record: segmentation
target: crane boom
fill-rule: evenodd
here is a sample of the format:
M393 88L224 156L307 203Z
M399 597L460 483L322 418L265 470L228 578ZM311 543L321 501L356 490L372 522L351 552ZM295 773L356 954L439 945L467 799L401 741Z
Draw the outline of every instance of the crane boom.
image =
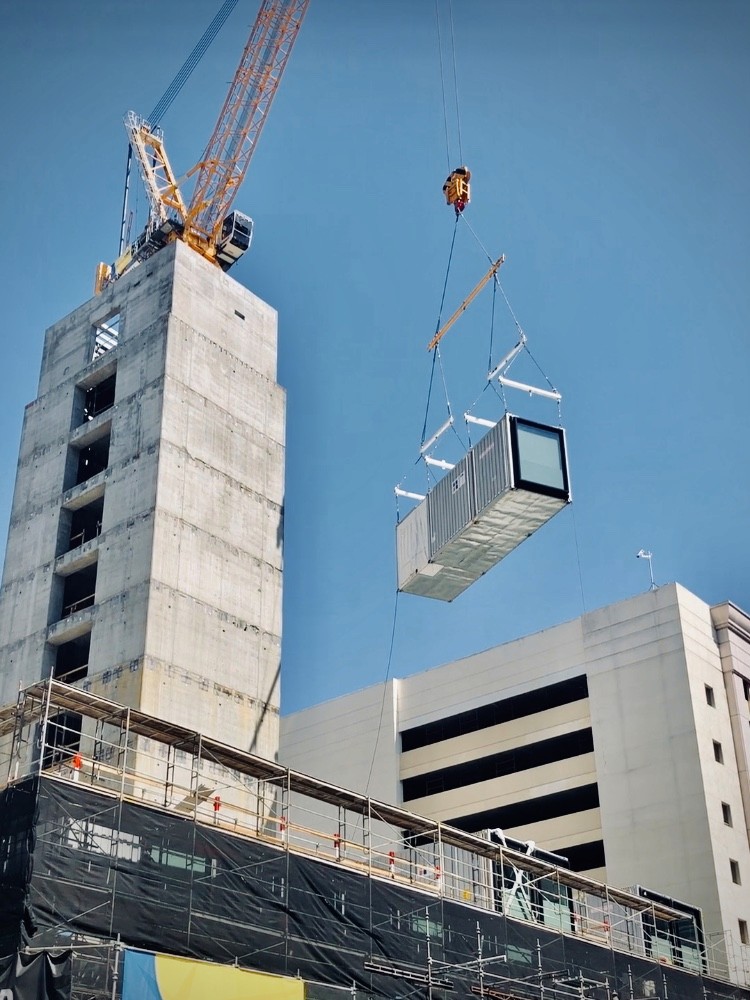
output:
M253 221L241 212L229 212L244 177L309 4L309 0L263 0L212 135L201 160L185 176L198 174L190 204L186 205L166 154L160 130L131 112L125 119L131 146L136 154L150 203L150 217L145 232L124 251L112 265L100 264L96 271L95 293L173 240L181 239L207 259L226 270L248 249L252 235Z
M215 127L198 168L198 176L185 221L187 234L215 243L220 235L221 228L244 177L308 6L310 0L263 0L254 25Z

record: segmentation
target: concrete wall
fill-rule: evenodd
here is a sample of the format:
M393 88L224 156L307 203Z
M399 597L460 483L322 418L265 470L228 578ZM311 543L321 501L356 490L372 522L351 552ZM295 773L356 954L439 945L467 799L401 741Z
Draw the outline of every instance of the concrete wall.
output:
M259 753L274 757L278 743L285 418L285 395L276 382L276 311L179 242L166 248L47 331L37 400L26 411L0 603L0 634L3 638L0 704L14 699L17 686L48 676L56 658L55 646L77 631L91 631L88 677L78 683L106 696ZM66 491L76 457L70 446L97 432L96 421L82 426L82 390L116 367L115 407L97 420L111 422L109 460L106 470L86 484ZM93 482L104 495L101 535L84 550L65 554L67 507L78 504ZM75 559L93 559L97 565L95 605L60 620L63 574L75 569ZM119 317L119 344L92 362L96 325Z
M711 838L703 771L708 762L702 752L693 709L690 672L718 669L718 655L704 641L705 637L695 616L700 604L682 589L671 586L584 617L589 673L589 682L600 775L599 785L608 877L616 885L643 884L702 906L713 926L720 925L716 882L710 848Z
M108 468L100 477L106 494L102 531L97 543L97 606L75 616L90 628L95 619L100 627L92 631L91 672L101 674L118 665L143 656L145 616L149 577L165 347L163 333L171 304L172 263L157 257L46 330L37 399L26 408L0 598L0 633L3 637L0 701L11 701L19 684L26 685L49 675L56 654L47 641L50 627L59 621L61 580L55 573L56 556L65 549L64 500L77 490L66 490L74 460L68 444L82 420L78 386L91 383L116 363L118 372ZM120 315L120 342L115 350L93 361L95 325L115 315Z
M391 681L384 685L377 685L283 718L280 722L284 749L280 754L281 763L345 788L356 790L381 801L399 803L399 752L398 729L399 704L403 681ZM291 765L293 759L300 765Z
M271 757L277 752L278 738L285 416L285 393L276 383L276 314L269 306L179 244L172 313L169 323L146 655L147 661L142 708L168 718L174 695L167 668L199 676L208 674L214 682L213 697L207 698L186 678L180 707L181 721L231 743Z
M714 858L721 889L720 900L725 926L733 927L740 918L750 929L750 853L747 846L750 841L750 616L729 602L711 609L711 618L719 645L724 685L724 693L727 707L721 706L719 738L724 740L726 775L713 787L711 820L720 832L715 841L721 845ZM730 857L738 863L741 880L740 885L732 881L727 862ZM738 955L735 948L735 961L739 967L744 959L746 969L750 968L750 948L744 948ZM731 809L731 827L717 811L720 797ZM731 745L725 720L728 714L732 739Z

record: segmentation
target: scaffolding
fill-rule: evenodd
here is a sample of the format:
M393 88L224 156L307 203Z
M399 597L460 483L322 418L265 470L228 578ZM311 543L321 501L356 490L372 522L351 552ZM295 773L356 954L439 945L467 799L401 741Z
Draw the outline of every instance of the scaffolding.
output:
M33 873L26 888L39 928L31 943L37 947L72 946L80 967L102 987L76 996L103 997L111 987L117 944L148 948L305 977L314 998L350 990L363 997L478 995L526 1000L620 999L640 997L740 997L728 983L744 982L727 962L725 943L713 950L703 940L694 917L414 813L328 783L52 679L21 691L17 704L0 710L0 795L33 797ZM3 830L6 871L22 871L19 836Z

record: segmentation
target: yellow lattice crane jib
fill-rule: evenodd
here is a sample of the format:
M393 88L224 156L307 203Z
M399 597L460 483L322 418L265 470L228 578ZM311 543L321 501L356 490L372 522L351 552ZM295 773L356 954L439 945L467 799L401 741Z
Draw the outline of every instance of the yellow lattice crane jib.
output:
M207 244L210 249L220 241L222 228L255 149L310 0L263 0L212 135L201 159L194 169L199 173L185 219L186 240L200 250Z
M260 8L212 135L200 161L180 180L172 172L160 131L131 112L126 119L130 142L139 166L149 200L150 216L145 232L123 252L113 265L100 264L96 272L95 292L99 293L106 284L175 239L182 240L211 262L226 270L248 249L252 236L253 221L241 212L232 211L232 205L246 172L309 4L309 0L261 0ZM179 187L180 181L197 174L191 200L186 204Z
M461 213L470 201L470 187L471 171L465 166L460 166L450 173L443 186L443 191L448 205L453 205L457 216Z

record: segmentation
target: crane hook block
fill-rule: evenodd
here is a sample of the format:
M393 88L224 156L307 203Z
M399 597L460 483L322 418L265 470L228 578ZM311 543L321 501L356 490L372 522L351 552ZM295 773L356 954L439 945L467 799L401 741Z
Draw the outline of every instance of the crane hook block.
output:
M470 200L470 185L471 173L466 166L460 166L450 173L443 186L443 191L448 205L453 205L457 216L462 212Z

